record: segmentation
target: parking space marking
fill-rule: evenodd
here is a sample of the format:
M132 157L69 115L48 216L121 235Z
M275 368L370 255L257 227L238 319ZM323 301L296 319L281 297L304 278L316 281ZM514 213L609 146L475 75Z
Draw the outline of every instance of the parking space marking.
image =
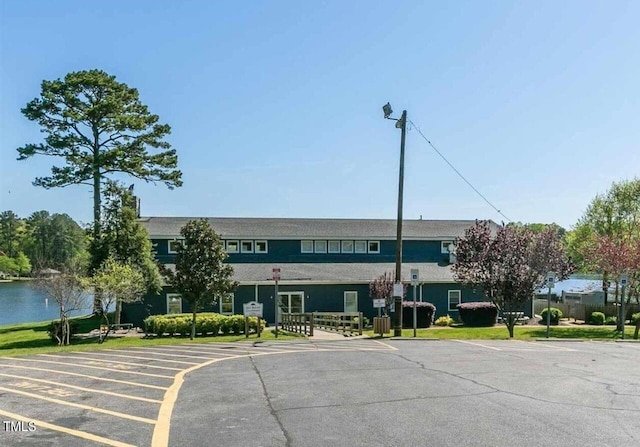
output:
M198 356L179 354L175 354L171 352L161 351L157 351L158 347L154 346L153 348L142 347L138 348L138 347L131 348L136 350L136 352L141 352L150 353L156 355L160 355L172 357L185 358L192 358L204 360L210 359L210 357L202 356ZM129 352L130 351L117 350L113 351Z
M136 356L120 354L112 354L104 352L97 352L91 351L87 352L79 351L73 351L72 354L95 355L113 357L131 358L134 359L156 361L168 363L173 363L189 365L195 365L199 363L197 362L181 361L175 360L147 357Z
M180 371L184 368L167 367L151 365L148 365L140 363L123 362L121 361L114 362L98 358L84 357L81 359L86 359L91 361L104 362L115 363L119 365L136 366L146 368L160 369L167 370ZM37 354L41 356L59 358L74 358L67 355L43 354Z
M498 351L502 351L502 349L494 347L488 346L478 343L468 341L464 340L451 340L453 341L461 343L468 344L485 348Z
M4 364L0 364L0 367L5 367L16 368L39 371L49 372L74 376L87 378L95 380L99 380L141 387L162 390L166 390L169 388L160 386L141 383L108 378L96 376L87 375L83 374L44 368L34 367L19 365Z
M27 417L0 409L0 415L15 420L21 421L26 423L35 422L36 427L40 427L54 431L60 432L87 440L100 443L114 447L136 447L133 445L106 438L86 432L72 429Z
M4 373L0 373L0 376L9 378L22 379L59 387L64 387L74 389L81 391L108 395L110 396L152 403L161 403L161 400L123 394L109 391L81 387L74 385L36 378L34 378Z
M200 354L204 354L211 355L212 351L192 349L192 348L185 349L182 345L170 346L163 346L160 348L165 350L165 352L186 352ZM217 353L216 355L227 357L232 357L236 355L233 353L228 353ZM158 349L161 347L155 346L154 349ZM212 357L201 357L208 359Z
M154 425L156 424L156 420L141 417L118 412L73 402L65 401L19 390L4 387L0 386L0 391L3 391L28 397L46 401L61 405L74 407L95 412L107 414L108 415Z
M90 368L95 369L108 371L113 372L117 372L125 374L131 374L152 377L160 378L173 379L173 376L163 375L150 373L146 373L135 371L128 371L116 368L109 368L101 366L97 366L88 364L72 363L52 361L46 360L28 359L17 357L12 358L12 360L16 360L28 362L47 363L58 365L64 365L76 367Z
M563 346L558 346L551 344L545 344L547 343L537 341L533 342L519 341L523 343L528 343L533 345L537 345L555 349L567 352L575 352L578 350L568 348Z

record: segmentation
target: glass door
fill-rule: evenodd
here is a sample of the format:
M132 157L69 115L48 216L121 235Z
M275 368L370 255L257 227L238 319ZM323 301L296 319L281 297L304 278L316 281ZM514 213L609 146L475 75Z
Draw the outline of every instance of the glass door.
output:
M279 311L278 320L281 321L281 313L304 313L304 292L278 292L278 309Z

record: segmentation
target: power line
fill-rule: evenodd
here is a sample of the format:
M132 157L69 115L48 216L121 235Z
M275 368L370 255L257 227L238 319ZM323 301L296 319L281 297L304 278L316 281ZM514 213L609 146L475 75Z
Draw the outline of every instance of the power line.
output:
M422 132L415 123L409 119L408 120L411 124L418 132L422 137L431 147L453 170L456 174L476 192L482 199L498 213L502 216L509 222L511 222L511 220L487 199L477 188L472 185L458 169L440 152Z

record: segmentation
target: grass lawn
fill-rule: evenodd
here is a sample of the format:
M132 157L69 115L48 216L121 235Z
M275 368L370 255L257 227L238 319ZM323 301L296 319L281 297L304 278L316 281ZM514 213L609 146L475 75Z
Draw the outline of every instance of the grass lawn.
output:
M478 339L509 339L509 334L505 325L491 327L477 328L459 326L455 327L433 327L426 329L417 329L417 338L450 339L459 339L463 340ZM550 338L563 339L608 340L615 340L620 338L620 333L615 331L615 326L551 326L550 331ZM546 337L546 326L530 325L516 326L514 332L514 338L521 340L532 340ZM628 324L625 328L625 339L632 339L635 327ZM402 337L413 337L413 329L403 329ZM373 336L377 335L370 331L365 331L366 335ZM393 330L391 334L386 334L385 337L391 337Z
M111 337L100 345L97 339L73 339L71 345L62 347L53 344L47 332L50 322L40 322L38 323L27 323L0 327L0 356L13 356L70 351L112 349L127 347L134 347L184 343L231 342L247 340L254 341L272 341L276 339L272 331L268 330L263 331L259 339L256 334L251 334L248 339L243 335L232 335L212 337L197 337L192 341L187 337L166 337L145 339L133 336L123 337ZM90 316L74 318L79 322L78 333L87 333L99 327L100 321L98 317ZM277 340L289 340L301 337L296 334L291 334L280 332Z

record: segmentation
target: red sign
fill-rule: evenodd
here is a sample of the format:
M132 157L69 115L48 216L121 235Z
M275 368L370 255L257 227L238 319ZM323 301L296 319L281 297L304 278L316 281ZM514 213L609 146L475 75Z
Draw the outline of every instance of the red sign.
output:
M279 281L280 279L280 273L281 269L277 267L274 267L272 270L273 276L273 280L275 281Z

